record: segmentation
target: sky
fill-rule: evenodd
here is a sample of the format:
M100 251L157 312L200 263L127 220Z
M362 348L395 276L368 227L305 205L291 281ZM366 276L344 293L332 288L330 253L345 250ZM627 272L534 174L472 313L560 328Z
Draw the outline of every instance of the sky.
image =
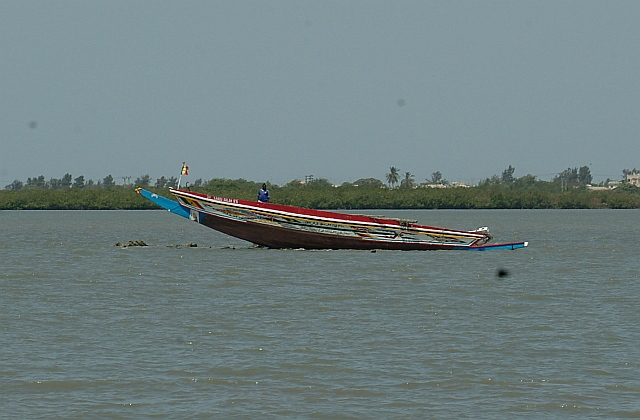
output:
M0 189L16 179L25 182L28 177L62 178L66 173L98 181L111 174L119 184L123 178L178 176L184 160L190 168L187 180L223 178L282 184L311 175L339 184L365 178L384 179L392 166L422 183L438 170L446 180L474 184L514 166L516 178L530 174L547 181L565 169L589 165L594 181L622 178L622 170L640 167L640 1L543 0L501 1L367 1L118 0L38 1L0 0Z

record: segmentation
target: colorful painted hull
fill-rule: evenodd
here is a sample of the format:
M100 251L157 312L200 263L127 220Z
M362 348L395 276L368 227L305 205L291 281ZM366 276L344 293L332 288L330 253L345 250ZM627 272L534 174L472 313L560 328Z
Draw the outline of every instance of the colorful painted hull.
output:
M471 232L419 225L415 221L374 216L350 214L220 197L174 189L169 190L176 200L172 200L140 188L137 193L171 212L228 235L270 248L337 249L383 250L435 250L439 249L458 250L518 249L527 246L526 242L490 244L491 236L485 227Z

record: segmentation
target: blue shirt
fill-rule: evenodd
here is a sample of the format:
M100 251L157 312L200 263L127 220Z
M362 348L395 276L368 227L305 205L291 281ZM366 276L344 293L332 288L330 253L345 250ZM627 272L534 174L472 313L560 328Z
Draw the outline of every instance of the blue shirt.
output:
M268 202L269 200L269 192L268 190L260 189L258 192L258 201L261 202Z

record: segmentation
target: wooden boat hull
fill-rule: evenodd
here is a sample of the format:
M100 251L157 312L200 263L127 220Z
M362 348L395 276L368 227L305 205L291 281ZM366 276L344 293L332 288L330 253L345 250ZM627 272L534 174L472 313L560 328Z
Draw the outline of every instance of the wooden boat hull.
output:
M527 246L526 242L499 244L486 244L491 238L486 228L474 231L462 231L418 225L413 221L372 216L348 214L218 197L181 190L169 189L177 201L169 199L139 188L138 192L147 199L176 214L228 235L270 248L385 250L435 250L440 249L463 250L515 249Z

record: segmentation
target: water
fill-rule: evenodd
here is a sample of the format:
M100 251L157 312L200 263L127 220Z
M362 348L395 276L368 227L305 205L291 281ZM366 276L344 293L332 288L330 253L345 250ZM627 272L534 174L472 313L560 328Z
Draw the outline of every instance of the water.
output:
M0 416L11 418L134 418L160 416L183 418L461 418L543 418L640 418L640 253L640 212L636 211L395 211L386 214L462 230L488 225L498 241L529 240L529 249L483 252L308 251L259 249L163 211L0 211ZM142 239L151 246L119 248L114 243ZM177 246L190 242L198 243L196 248ZM507 270L507 277L496 276L499 269Z

